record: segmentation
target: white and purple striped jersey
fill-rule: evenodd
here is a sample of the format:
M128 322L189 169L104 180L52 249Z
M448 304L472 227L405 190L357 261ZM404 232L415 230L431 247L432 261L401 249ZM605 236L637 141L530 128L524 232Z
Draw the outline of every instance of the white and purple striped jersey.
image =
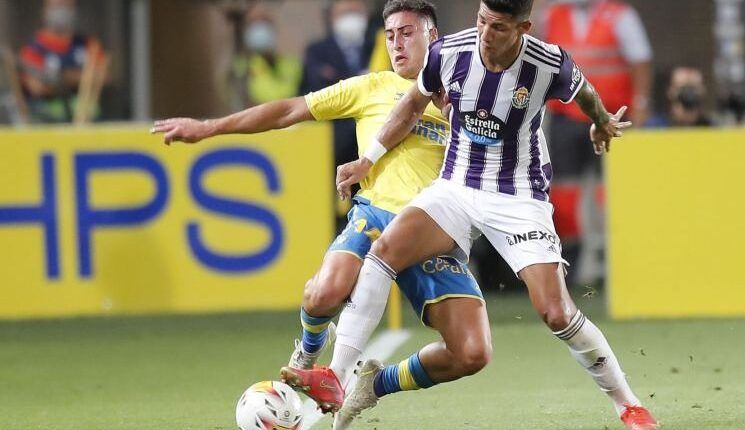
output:
M418 79L419 90L427 96L444 87L453 106L450 116L451 132L440 177L473 188L547 201L552 170L545 138L541 128L547 99L557 99L565 103L572 101L585 81L583 74L568 54L556 45L548 44L528 35L523 36L521 51L515 62L507 69L498 73L488 71L481 60L477 28L472 28L440 39L430 45L424 67Z

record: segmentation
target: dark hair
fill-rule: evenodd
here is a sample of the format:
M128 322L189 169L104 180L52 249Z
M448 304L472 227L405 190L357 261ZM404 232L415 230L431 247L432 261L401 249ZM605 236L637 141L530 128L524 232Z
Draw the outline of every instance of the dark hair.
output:
M384 20L393 14L405 11L414 12L422 17L430 19L435 27L437 26L436 8L433 4L426 0L388 0L384 7L382 15Z
M530 16L532 10L533 0L481 0L487 7L493 11L510 14L514 17L520 20L527 20Z

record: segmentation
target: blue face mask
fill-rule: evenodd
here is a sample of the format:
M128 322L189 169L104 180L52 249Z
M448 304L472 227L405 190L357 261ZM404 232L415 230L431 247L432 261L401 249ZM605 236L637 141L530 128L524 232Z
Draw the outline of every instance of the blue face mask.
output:
M264 22L258 22L250 25L243 33L243 41L245 46L250 50L264 53L274 51L276 44L276 35L273 27L271 24Z

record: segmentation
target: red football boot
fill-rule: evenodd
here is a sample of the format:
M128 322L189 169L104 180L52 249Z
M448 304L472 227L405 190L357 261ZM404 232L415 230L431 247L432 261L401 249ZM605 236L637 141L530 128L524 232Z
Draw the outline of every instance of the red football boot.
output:
M658 429L659 427L658 423L648 410L642 406L625 405L625 409L620 418L629 430L651 430Z
M316 402L323 413L335 413L341 408L344 398L344 390L338 378L330 368L326 367L317 366L312 369L298 369L290 367L283 367L280 372L281 380L295 389L301 391Z

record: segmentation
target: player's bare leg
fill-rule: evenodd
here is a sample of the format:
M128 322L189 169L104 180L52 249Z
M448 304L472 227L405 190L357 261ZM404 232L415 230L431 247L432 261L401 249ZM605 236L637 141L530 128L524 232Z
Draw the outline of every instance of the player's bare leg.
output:
M428 320L433 328L441 334L443 340L427 345L419 351L419 358L428 376L438 383L452 381L467 376L473 375L485 367L491 359L492 352L491 335L486 306L482 301L472 298L452 298L427 306Z
M430 344L400 363L384 367L376 360L367 360L359 371L359 380L353 391L346 399L334 422L334 430L343 430L348 428L356 417L364 410L374 407L382 396L398 392L430 388L437 384L451 381L477 373L487 365L491 357L492 352L490 328L485 303L475 298L452 298L426 306L427 320L442 335L442 340Z
M337 313L352 290L362 263L356 255L340 252L328 252L325 257L320 269L306 284L301 311L301 323L303 327L302 340L296 340L296 344L288 365L280 370L280 376L282 380L317 401L324 412L334 412L340 407L343 400L344 392L339 380L333 372L327 368L321 369L317 372L309 372L327 345L333 344L335 336L335 327L331 320Z
M337 351L362 351L378 324L384 312L391 285L396 276L396 271L425 260L434 255L446 254L454 248L455 242L421 209L409 207L403 210L384 231L381 237L375 241L360 271L356 286L350 297L350 304L340 316L334 360L331 367L336 370L342 382L346 382L346 370L355 363L349 360L337 367ZM366 306L356 306L362 302Z
M359 271L362 266L362 261L358 256L345 252L332 251L327 253L318 272L306 283L302 305L306 312L313 316L336 315L340 310L345 301L349 296L356 282Z
M373 243L370 253L382 261L394 271L397 272L419 262L424 261L436 255L445 255L452 251L456 245L454 240L422 209L415 207L406 207L385 230L382 236Z
M338 341L335 350L348 352L347 357L353 357L362 350L380 321L384 312L391 286L396 274L387 261L400 270L410 266L431 256L449 253L455 246L455 242L421 209L408 207L401 212L374 243L359 272L356 285L350 297L350 304L339 319ZM314 341L314 332L320 332L318 323L326 323L330 318L311 317L303 310L304 336ZM294 376L289 374L290 369L283 369L284 376L291 382L295 379L302 380L311 378L312 372L293 372ZM344 383L346 379L346 372L340 371L335 382L327 377L323 385L336 387L339 382ZM296 350L300 350L299 356L305 356L308 351L304 342ZM314 384L304 384L312 388L307 391L308 395L315 396ZM350 366L337 366L332 362L336 369ZM355 306L362 302L366 306ZM318 342L311 346L318 348ZM326 399L324 403L334 403ZM319 282L321 288L326 288ZM350 266L343 269L348 270Z
M344 302L351 292L362 264L358 257L349 253L337 252L328 252L325 257L320 270L306 283L301 311L301 323L303 327L302 339L297 342L296 348L290 360L289 367L301 369L311 369L322 351L328 343L329 326L333 317L338 313Z
M618 361L601 331L579 311L570 296L564 282L563 265L556 263L530 265L519 272L519 276L527 285L532 304L543 320L556 336L567 344L572 355L590 375L601 390L611 398L619 416L628 428L634 430L649 430L658 428L657 422L646 409L642 407L639 400L631 390Z

